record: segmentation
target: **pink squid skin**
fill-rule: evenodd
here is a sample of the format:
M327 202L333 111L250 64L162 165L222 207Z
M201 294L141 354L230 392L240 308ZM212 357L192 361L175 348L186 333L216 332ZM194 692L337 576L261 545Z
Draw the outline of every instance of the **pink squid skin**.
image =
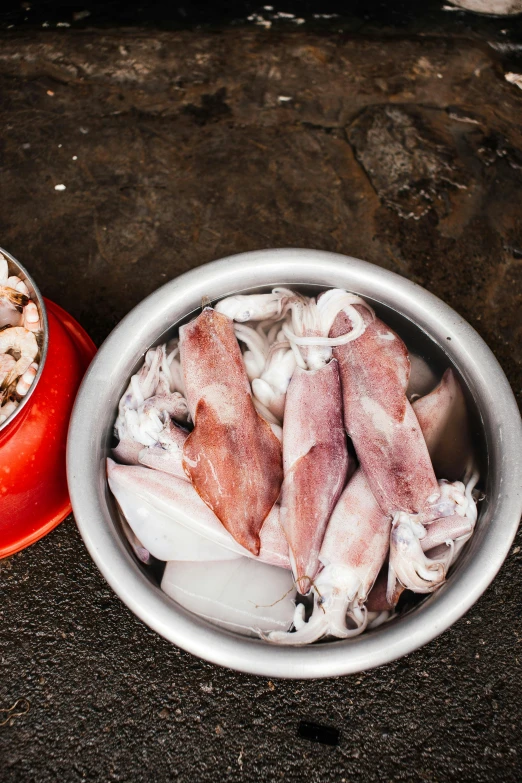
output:
M391 518L383 513L375 499L361 467L355 473L342 493L330 517L318 558L323 566L314 582L314 607L310 619L305 623L300 606L296 607L294 621L296 633L284 633L276 632L269 634L268 641L279 644L305 645L313 642L328 634L342 639L361 633L367 625L367 613L364 603L388 551ZM355 623L356 627L350 630L346 624L347 614Z
M374 495L384 513L392 515L399 511L413 514L421 512L429 517L429 506L439 495L439 489L426 444L419 424L405 393L409 381L410 366L406 347L400 338L379 319L371 317L365 309L358 308L366 323L366 330L357 340L334 348L333 353L339 364L342 385L345 427L351 438ZM352 328L350 319L343 311L337 316L329 335L335 337L349 332Z
M128 485L131 490L150 502L158 509L176 518L177 509L181 509L186 517L198 521L198 525L193 528L195 532L219 543L245 556L253 557L250 551L240 546L224 529L217 517L202 500L190 482L167 473L142 466L119 465L108 459L107 466L109 484L117 480L121 486ZM279 506L275 505L267 516L260 533L260 550L257 559L268 564L290 569L290 563L288 555L288 546L279 522Z
M439 384L428 394L416 400L413 404L413 409L423 433L436 474L447 479L460 481L472 466L473 458L467 409L462 388L453 370L449 368L445 372ZM426 534L421 541L422 551L427 551L450 539L454 540L472 532L474 524L468 517L457 514L435 520L426 526Z
M189 408L195 427L185 442L183 450L183 467L199 495L236 540L254 555L258 555L260 548L259 534L264 521L278 498L283 478L281 445L268 424L257 412L253 404L248 378L231 319L207 306L196 320L180 328L180 356Z
M368 596L366 607L368 611L393 610L404 588L397 583L392 597L387 598L388 568L384 565L388 554L392 520L390 516L383 513L372 492L364 471L360 468L351 480L341 496L328 525L319 558L324 565L347 566L360 576L359 597L362 603ZM467 518L455 514L434 521L426 527L426 535L419 541L423 551L427 551L442 543L470 534L474 524ZM432 392L442 412L452 405L454 398L445 383L443 394L437 394L439 387ZM439 421L443 423L446 418L440 414ZM436 437L430 443L437 443Z
M320 567L319 553L328 521L345 484L348 472L354 465L348 454L342 415L342 400L337 360L333 360L322 368L314 370L295 369L286 397L283 425L283 454L284 480L282 488L280 519L288 542L293 573L299 592L306 594Z
M330 518L319 556L321 563L325 566L332 565L342 567L347 566L358 575L359 585L358 595L361 601L365 600L387 555L389 544L389 534L391 526L391 518L383 513L373 495L363 469L359 468L353 476L344 490Z
M324 567L314 583L316 596L313 614L307 623L296 613L296 632L291 634L270 634L269 640L276 643L307 644L326 634L345 637L359 633L366 627L369 612L389 611L394 608L404 588L395 580L390 586L387 560L392 526L391 514L384 513L375 498L363 468L359 468L341 495L328 524L319 556ZM427 415L419 417L422 430L426 427L430 434L430 449L435 447L448 419L448 412L454 404L456 396L452 378L446 373L438 387L429 396L429 403L422 406ZM423 550L431 549L439 543L470 534L474 523L465 517L454 515L431 522L420 544ZM420 564L420 573L434 581L431 590L443 582L444 568L441 563L431 571L429 562ZM346 614L356 623L356 629L347 629L345 620Z
M430 457L435 459L440 445L449 439L453 449L451 460L453 478L462 479L472 457L466 407L463 392L453 370L448 368L437 386L428 394L416 400L412 406L426 441ZM452 515L435 520L426 526L426 535L419 541L423 552L427 552L448 541L452 541L472 533L474 524L467 516ZM387 598L388 568L382 568L369 595L367 605L368 611L380 611L393 609L404 589L400 584L396 585L393 595ZM446 469L449 463L447 459L443 461Z
M465 398L461 386L452 369L447 369L437 387L430 393L416 400L413 404L413 409L421 427L432 461L435 473L439 477L452 481L461 479L472 458L472 451L470 429Z
M388 564L385 562L380 570L368 595L366 606L368 612L375 612L390 611L394 610L400 596L404 589L401 585L397 585L398 590L398 594L393 596L391 601L388 600L387 592L388 588Z
M426 534L420 541L423 552L427 552L448 541L452 541L472 533L474 528L474 522L467 517L463 517L455 514L449 517L442 518L433 522L433 523L426 527Z

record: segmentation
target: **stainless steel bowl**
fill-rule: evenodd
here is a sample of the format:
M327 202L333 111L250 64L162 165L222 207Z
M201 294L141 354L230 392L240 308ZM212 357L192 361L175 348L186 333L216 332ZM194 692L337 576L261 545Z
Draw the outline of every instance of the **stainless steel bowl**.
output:
M288 678L318 678L352 673L387 663L417 649L449 627L469 609L492 581L507 555L518 525L522 506L522 425L511 389L495 357L473 328L447 305L417 285L393 273L354 258L313 250L281 249L240 254L200 267L171 281L134 308L114 330L99 351L84 380L75 405L68 440L68 477L71 499L79 530L93 559L112 588L137 616L167 639L195 655L221 665L259 675ZM148 348L169 338L178 322L200 307L203 295L216 299L237 291L283 285L346 288L395 311L405 324L413 322L439 353L446 356L457 369L468 388L478 418L486 468L486 491L475 533L444 586L410 612L359 637L301 648L272 646L264 641L242 637L218 628L193 615L167 597L137 563L123 537L113 501L108 490L105 467L118 401L130 376Z
M7 261L10 276L16 275L21 278L26 285L30 294L30 298L36 303L39 313L42 326L39 365L37 373L33 382L26 395L23 397L15 411L0 425L0 436L17 419L27 405L39 381L43 371L47 354L48 342L48 324L46 311L44 301L34 281L25 268L8 252L0 247L0 252Z

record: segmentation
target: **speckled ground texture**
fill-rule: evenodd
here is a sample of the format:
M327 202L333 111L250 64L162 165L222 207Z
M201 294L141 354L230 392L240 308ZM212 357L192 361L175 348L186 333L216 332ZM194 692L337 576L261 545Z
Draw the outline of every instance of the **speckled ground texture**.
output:
M4 31L0 44L3 145L1 243L32 271L44 294L71 311L99 344L130 308L165 281L193 267L234 252L281 246L315 247L359 256L417 281L452 305L478 330L497 355L517 393L522 389L519 352L522 245L522 91L507 80L499 53L476 36L357 36L298 29L267 30L253 25L210 31L49 31L44 34ZM216 668L172 646L140 623L109 589L87 554L71 517L46 539L0 564L0 708L27 697L31 710L0 728L0 777L3 783L62 781L298 781L313 783L364 781L518 781L522 778L521 689L522 660L522 553L517 539L500 574L477 605L447 633L401 661L357 676L314 682L273 682ZM298 738L299 720L310 720L341 730L337 748Z

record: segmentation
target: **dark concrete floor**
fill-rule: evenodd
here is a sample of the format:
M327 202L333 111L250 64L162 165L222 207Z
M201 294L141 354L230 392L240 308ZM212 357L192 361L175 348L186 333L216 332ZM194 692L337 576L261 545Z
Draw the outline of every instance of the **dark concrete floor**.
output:
M499 55L480 41L444 35L364 37L243 29L203 32L103 32L3 33L0 48L3 142L1 241L35 276L44 294L68 309L99 343L130 308L169 278L225 254L263 247L300 246L334 250L365 258L419 282L454 307L475 326L495 352L518 394L522 389L520 354L522 234L522 91L506 81ZM314 682L272 682L215 668L171 646L146 628L114 596L90 560L71 518L44 540L0 564L1 669L0 708L26 697L31 710L0 729L1 781L158 780L318 781L517 781L521 780L522 560L519 537L497 579L474 609L442 637L397 663L354 677ZM340 745L330 748L297 737L302 718L341 729Z

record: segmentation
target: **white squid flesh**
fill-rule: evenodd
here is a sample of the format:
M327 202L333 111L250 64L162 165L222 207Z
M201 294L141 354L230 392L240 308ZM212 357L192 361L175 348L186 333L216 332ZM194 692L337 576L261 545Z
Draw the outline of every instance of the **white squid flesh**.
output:
M163 472L139 466L117 465L113 460L107 459L107 469L109 485L129 525L147 550L160 561L205 559L213 551L212 560L252 555L234 539L200 497L189 482ZM266 563L289 569L288 547L279 523L279 507L275 505L261 529L259 559ZM226 553L216 552L216 545Z
M277 630L286 632L293 622L295 590L290 572L246 557L241 557L233 561L193 562L168 562L161 583L162 590L185 608L214 624L243 635L256 636Z

